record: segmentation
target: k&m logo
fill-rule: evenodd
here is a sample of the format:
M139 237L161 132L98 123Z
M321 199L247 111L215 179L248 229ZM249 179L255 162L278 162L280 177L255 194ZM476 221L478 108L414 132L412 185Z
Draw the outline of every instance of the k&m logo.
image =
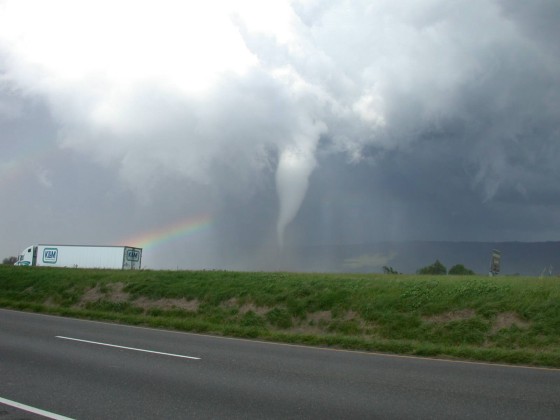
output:
M127 260L130 261L139 261L140 253L138 250L130 249L128 250L127 251Z
M54 264L57 262L58 254L58 249L56 248L45 248L43 251L43 262L45 263Z

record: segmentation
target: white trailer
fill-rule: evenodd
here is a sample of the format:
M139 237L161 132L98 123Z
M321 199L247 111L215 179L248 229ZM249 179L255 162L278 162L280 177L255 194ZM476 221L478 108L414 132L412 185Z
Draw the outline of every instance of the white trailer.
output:
M15 264L21 266L43 266L58 267L91 268L130 269L141 269L142 248L126 246L101 246L79 245L39 244L30 246L23 250Z

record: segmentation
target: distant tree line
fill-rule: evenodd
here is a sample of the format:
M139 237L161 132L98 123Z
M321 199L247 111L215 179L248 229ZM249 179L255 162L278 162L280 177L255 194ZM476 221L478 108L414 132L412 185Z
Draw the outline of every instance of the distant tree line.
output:
M9 257L5 258L4 257L2 264L5 265L13 265L17 262L18 258L14 256Z
M450 274L451 275L475 275L474 271L467 268L462 264L457 264L452 267L447 272L447 268L437 259L434 263L428 266L421 268L417 270L417 274L442 275Z
M426 275L447 275L445 274L454 275L475 275L474 271L467 268L462 264L457 264L450 268L448 272L447 268L437 259L433 264L423 267L417 270L417 274ZM382 268L384 274L402 274L390 266L383 266Z
M448 274L453 275L474 275L475 273L474 271L467 268L462 264L458 264L454 266L448 271Z
M402 274L397 271L390 266L382 266L384 274Z

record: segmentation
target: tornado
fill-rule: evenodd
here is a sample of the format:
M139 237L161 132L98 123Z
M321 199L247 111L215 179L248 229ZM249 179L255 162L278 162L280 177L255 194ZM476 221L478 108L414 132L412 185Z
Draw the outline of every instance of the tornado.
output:
M321 134L326 131L326 125L322 123L314 123L311 129L311 133L302 134L296 137L294 142L284 148L280 153L278 165L276 173L276 187L279 203L279 214L277 222L277 237L279 249L282 249L284 245L284 238L286 227L291 223L298 213L306 194L309 184L309 178L317 164L315 156L318 141Z

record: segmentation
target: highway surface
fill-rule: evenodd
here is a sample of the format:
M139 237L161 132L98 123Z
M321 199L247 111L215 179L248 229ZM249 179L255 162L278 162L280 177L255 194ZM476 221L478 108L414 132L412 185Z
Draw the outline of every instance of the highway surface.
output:
M294 419L299 418L336 419L560 419L560 370L515 367L424 359L331 350L173 332L49 316L0 309L0 420L53 418L58 419L184 419L193 418Z

